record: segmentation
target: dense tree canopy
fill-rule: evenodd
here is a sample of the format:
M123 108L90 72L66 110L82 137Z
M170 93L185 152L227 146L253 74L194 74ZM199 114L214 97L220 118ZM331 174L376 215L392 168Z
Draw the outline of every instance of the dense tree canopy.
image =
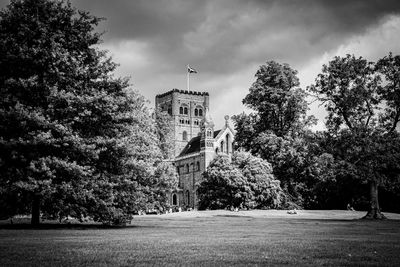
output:
M156 125L157 135L162 153L164 158L167 159L172 159L174 156L174 138L173 119L171 115L170 115L165 111L159 110L161 109L156 109L155 113L154 113Z
M313 163L314 157L310 153L313 145L308 142L307 137L312 134L307 128L316 121L313 116L307 116L308 105L306 101L306 92L299 87L299 80L297 76L297 71L292 69L289 65L270 61L260 67L255 76L256 80L250 88L248 95L244 98L243 103L255 112L248 114L240 114L233 117L236 132L235 141L236 145L264 159L272 164L275 177L281 181L281 185L297 204L304 206L307 202L305 194L308 190L305 183L310 183L309 178L310 167Z
M400 147L399 136L395 129L398 123L400 106L399 95L400 90L398 69L400 61L391 55L384 58L375 64L364 59L349 55L345 57L336 57L327 65L323 66L322 73L317 76L316 83L309 88L324 103L328 112L327 125L332 141L326 148L334 155L337 160L344 162L341 166L347 166L341 172L368 182L370 186L370 209L366 217L371 218L383 218L380 209L378 199L378 186L398 179L400 172ZM382 76L387 80L382 84Z
M280 182L273 177L271 165L267 162L248 153L240 152L235 152L231 161L226 156L220 156L212 161L204 174L204 178L198 189L199 197L199 205L201 209L211 208L209 209L228 208L278 208L282 207L286 199L284 194L280 186Z
M251 139L246 135L252 132L255 136L259 133L268 131L273 133L278 136L283 136L303 130L304 126L312 122L313 117L307 117L306 113L308 109L307 103L305 99L307 93L299 87L299 80L297 76L297 71L292 69L288 64L280 64L274 61L270 61L260 67L260 69L255 73L256 80L249 89L249 92L243 100L243 104L255 111L249 115L242 114L234 118L237 123L244 126L245 123L249 127L254 127L253 131L245 127L237 127L238 133L238 144L243 147L247 148L247 143L242 141Z
M128 80L112 76L116 66L105 52L97 48L101 36L93 30L101 20L85 12L76 10L68 2L43 0L16 0L0 13L0 122L0 201L2 217L32 211L32 223L39 223L40 213L53 217L71 216L82 219L88 217L107 223L116 223L127 220L133 211L143 206L148 200L150 188L155 184L159 189L173 184L152 181L163 176L157 166L163 159L154 124L141 96L136 93L129 93Z
M385 112L381 115L380 119L382 127L388 132L390 133L395 131L396 127L400 127L399 125L400 119L400 55L393 56L391 52L390 54L379 60L376 65L376 69L380 74L384 82L383 86L378 87L378 94L380 95L380 99L384 101L385 105Z

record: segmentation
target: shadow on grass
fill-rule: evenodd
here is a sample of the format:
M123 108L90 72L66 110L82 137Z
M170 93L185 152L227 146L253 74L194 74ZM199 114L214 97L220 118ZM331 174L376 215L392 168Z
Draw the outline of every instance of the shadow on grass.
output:
M400 219L395 218L375 219L367 219L363 217L361 217L359 218L340 219L330 218L293 218L294 220L303 221L313 221L328 222L326 221L335 222L379 222L391 221L394 222L400 222Z
M213 215L213 217L228 217L243 218L255 218L251 216L237 215L232 215L228 214L226 215Z
M106 225L98 223L42 223L38 225L32 225L28 223L18 223L12 224L10 223L6 224L0 223L0 229L7 229L11 230L12 229L16 230L20 229L21 230L25 229L34 230L41 230L64 229L79 230L102 229L116 229L139 228L152 228L156 226L144 226L140 225L140 226L132 224L124 225Z

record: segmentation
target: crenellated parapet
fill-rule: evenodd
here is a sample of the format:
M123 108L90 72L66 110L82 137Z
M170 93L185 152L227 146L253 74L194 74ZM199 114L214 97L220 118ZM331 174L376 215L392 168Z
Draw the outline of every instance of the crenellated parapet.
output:
M202 92L192 91L176 89L176 88L162 94L160 94L156 95L156 98L161 98L174 93L174 92L177 93L191 95L205 96L209 96L209 93L207 92Z

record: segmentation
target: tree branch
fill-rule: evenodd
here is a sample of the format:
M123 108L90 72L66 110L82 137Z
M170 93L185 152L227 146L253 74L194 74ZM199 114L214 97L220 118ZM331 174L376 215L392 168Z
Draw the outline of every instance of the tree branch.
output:
M389 133L391 133L395 130L398 123L400 119L400 109L399 107L396 111L396 115L393 122L392 126L389 131Z
M364 100L366 101L369 114L369 115L365 124L365 127L368 127L369 123L370 120L373 115L373 111L372 110L369 102L367 101L369 100Z
M344 120L346 124L349 128L351 130L353 129L352 125L349 120L348 116L346 114L343 109L339 108L338 108L343 117Z

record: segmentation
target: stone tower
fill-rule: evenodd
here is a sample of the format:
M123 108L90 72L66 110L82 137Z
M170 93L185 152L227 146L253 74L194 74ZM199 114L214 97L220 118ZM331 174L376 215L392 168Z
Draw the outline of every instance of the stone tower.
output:
M209 96L208 92L197 92L174 89L167 92L156 96L156 107L168 112L172 116L174 125L174 153L175 157L180 154L191 139L199 135L201 131L201 123L209 107Z

